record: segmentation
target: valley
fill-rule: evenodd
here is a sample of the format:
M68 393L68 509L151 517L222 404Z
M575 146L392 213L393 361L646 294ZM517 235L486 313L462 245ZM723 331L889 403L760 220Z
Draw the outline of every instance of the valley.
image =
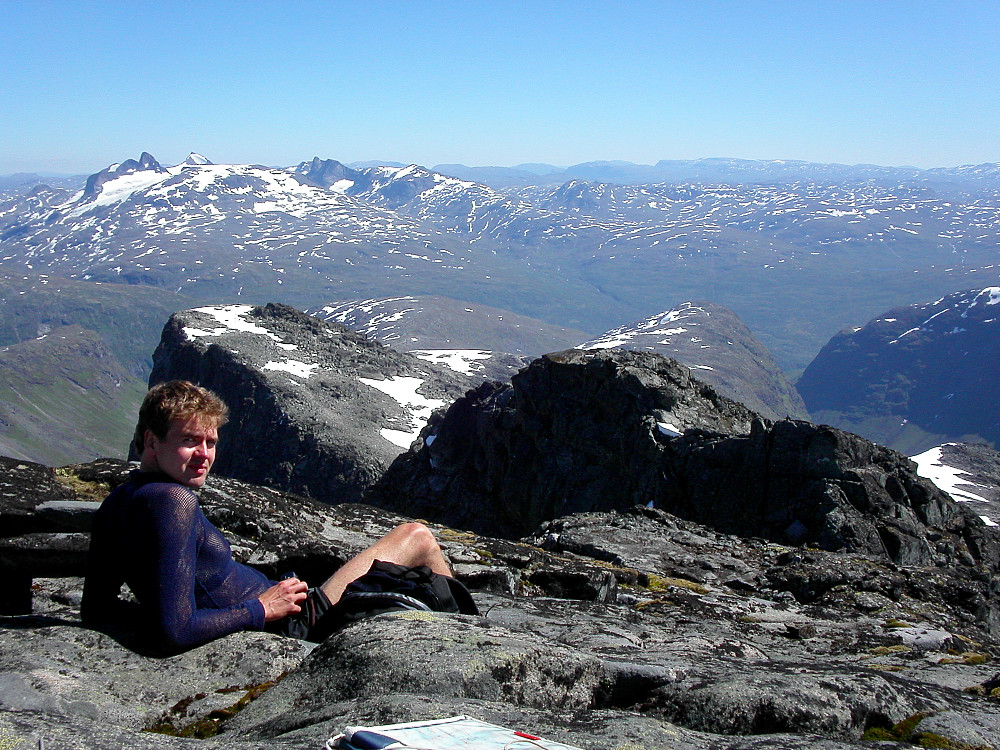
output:
M131 394L141 390L161 329L170 313L203 304L280 302L306 311L336 310L349 319L351 305L403 297L451 300L432 323L411 314L401 333L410 349L448 349L439 342L463 338L461 347L513 356L488 374L501 377L524 358L582 343L689 304L709 303L728 310L773 363L768 370L793 383L830 338L897 307L1000 284L1000 167L992 165L937 170L734 160L665 161L651 167L599 162L560 169L518 170L376 165L352 166L319 157L288 168L213 163L199 154L167 168L146 152L85 178L62 177L39 184L29 174L0 179L0 345L8 347L4 382L20 390L0 404L0 431L46 431L13 406L17 400L43 400L41 386L22 375L29 370L52 371L58 348L50 352L42 331L73 324L98 334ZM499 331L500 316L532 321L521 329ZM901 438L900 446L924 447L925 434ZM472 327L464 308L489 309ZM134 395L121 401L124 412L134 409ZM28 458L55 460L34 448ZM774 375L756 375L763 390ZM67 385L67 404L79 396ZM118 426L114 443L128 434ZM804 416L799 406L784 412Z

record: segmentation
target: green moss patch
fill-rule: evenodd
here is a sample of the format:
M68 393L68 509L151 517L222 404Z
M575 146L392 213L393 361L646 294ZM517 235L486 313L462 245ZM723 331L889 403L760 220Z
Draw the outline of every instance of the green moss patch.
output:
M224 688L217 691L219 693L229 693L241 690L246 690L245 694L231 706L211 711L206 716L186 724L178 724L176 716L169 716L144 731L180 737L203 739L213 737L218 734L223 724L241 711L252 702L258 698L279 681L280 677L278 679L242 688ZM205 693L180 700L169 712L182 716L193 701L205 697Z

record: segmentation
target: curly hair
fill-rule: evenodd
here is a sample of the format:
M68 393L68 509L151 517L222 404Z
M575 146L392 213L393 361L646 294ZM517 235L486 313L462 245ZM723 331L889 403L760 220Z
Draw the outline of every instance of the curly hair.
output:
M139 411L138 421L133 439L136 452L141 456L144 450L145 434L148 429L160 439L165 439L173 420L186 420L194 416L200 421L217 429L223 426L228 420L228 409L224 402L212 391L184 380L173 380L151 387L145 396Z

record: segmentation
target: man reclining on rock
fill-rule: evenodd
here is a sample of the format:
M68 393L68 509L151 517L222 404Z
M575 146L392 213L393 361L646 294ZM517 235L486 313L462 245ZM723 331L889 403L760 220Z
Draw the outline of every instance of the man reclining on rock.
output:
M320 587L310 589L304 581L291 577L275 583L255 569L236 562L226 539L205 516L192 489L203 487L216 455L219 428L227 421L227 407L214 393L185 381L172 381L151 388L141 405L134 443L140 456L140 468L105 499L95 517L82 605L83 621L90 626L121 626L125 608L119 598L121 584L126 582L139 602L140 629L154 647L176 650L189 648L239 630L264 630L315 640L316 623L341 597L347 585L367 572L375 559L412 567L424 565L440 575L452 575L431 530L419 523L402 524L342 566Z

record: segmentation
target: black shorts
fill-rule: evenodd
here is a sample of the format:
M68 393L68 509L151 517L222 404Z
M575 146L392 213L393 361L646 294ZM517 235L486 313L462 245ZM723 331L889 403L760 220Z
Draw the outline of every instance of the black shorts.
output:
M328 633L326 628L316 627L321 619L331 610L333 605L323 591L319 588L310 588L307 592L307 597L301 604L301 612L266 624L265 631L314 642L321 642Z

